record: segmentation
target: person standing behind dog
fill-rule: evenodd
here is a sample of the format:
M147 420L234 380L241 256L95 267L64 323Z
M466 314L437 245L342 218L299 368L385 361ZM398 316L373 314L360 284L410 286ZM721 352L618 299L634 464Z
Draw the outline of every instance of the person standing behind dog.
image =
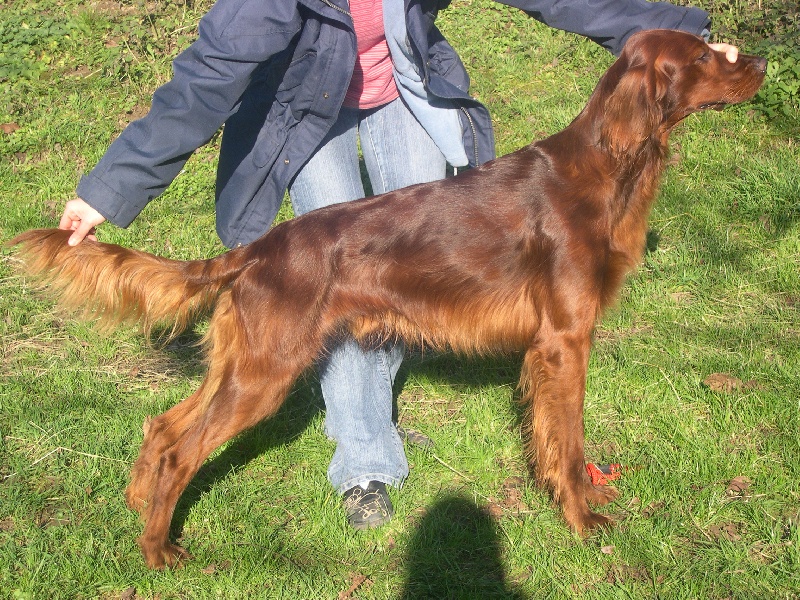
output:
M216 183L216 230L227 248L250 243L269 230L287 188L296 215L335 203L364 198L357 147L359 139L371 186L376 194L445 177L446 167L475 166L494 158L494 139L488 110L468 94L469 78L459 57L434 25L436 15L450 0L220 0L200 21L198 39L173 61L174 77L154 93L149 114L127 126L90 173L81 178L75 199L67 202L58 227L72 231L70 246L95 237L95 227L106 220L124 228L174 180L191 154L224 126ZM325 431L337 444L327 477L342 497L349 524L357 529L383 525L394 513L385 485L401 486L409 471L399 432L392 420L392 386L404 352L398 344L365 351L351 338L338 340L317 367L326 408ZM504 0L552 27L580 34L618 55L629 36L640 29L679 29L709 38L710 18L704 10L638 0ZM733 46L718 44L734 63L738 51Z

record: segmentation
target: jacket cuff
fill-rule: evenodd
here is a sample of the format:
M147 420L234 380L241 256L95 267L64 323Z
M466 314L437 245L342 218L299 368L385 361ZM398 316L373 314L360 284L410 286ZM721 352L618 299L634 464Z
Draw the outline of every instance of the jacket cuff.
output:
M144 208L131 203L100 179L90 173L81 177L76 192L78 197L82 199L101 214L108 221L120 227L127 228Z

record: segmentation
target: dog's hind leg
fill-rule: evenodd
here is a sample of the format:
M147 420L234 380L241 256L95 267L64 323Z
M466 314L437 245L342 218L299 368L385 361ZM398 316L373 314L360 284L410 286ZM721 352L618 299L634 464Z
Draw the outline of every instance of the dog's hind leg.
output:
M183 549L169 542L169 528L175 507L182 493L208 456L223 443L277 411L303 368L268 361L263 364L262 377L248 379L235 372L225 380L211 399L205 411L160 455L150 497L143 515L145 525L143 533L138 542L148 567L157 569L174 565L179 559L189 556Z
M209 327L209 371L198 393L154 420L143 445L143 461L152 461L156 466L153 474L144 477L152 480L142 516L145 523L144 531L138 541L147 565L152 568L171 566L188 554L169 540L169 528L175 507L182 493L208 456L222 444L276 412L283 402L293 383L322 351L322 335L310 310L303 311L298 302L278 302L269 290L263 289L255 296L262 305L251 307L240 297L235 300L229 295L222 297ZM272 310L266 315L261 306L269 306Z
M144 436L139 455L131 471L131 480L125 492L127 507L142 513L152 497L154 484L158 471L160 459L203 414L209 397L217 390L230 358L231 349L242 346L243 338L237 312L234 310L230 291L220 297L205 340L208 351L209 372L198 390L193 394L164 413L154 418L148 418L143 424Z
M583 405L590 344L589 335L552 334L546 341L526 354L522 376L523 402L527 404L525 422L526 452L535 465L536 479L543 486L551 489L567 523L579 534L610 523L609 518L592 511L588 504L606 504L618 495L613 487L592 485L585 469Z
M204 390L202 386L196 392L161 415L154 418L148 418L143 425L144 437L138 457L131 471L130 482L125 492L127 506L140 513L144 510L152 495L152 487L158 471L159 460L166 450L174 444L195 421L199 414L198 410Z

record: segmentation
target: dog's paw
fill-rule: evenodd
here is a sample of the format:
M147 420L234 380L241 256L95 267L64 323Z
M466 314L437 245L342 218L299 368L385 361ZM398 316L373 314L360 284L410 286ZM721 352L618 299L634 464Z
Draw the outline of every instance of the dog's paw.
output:
M608 516L593 512L590 512L584 521L583 530L583 534L586 535L597 529L604 528L610 528L614 525L614 521Z
M584 537L588 536L594 531L601 528L612 528L614 521L610 517L588 510L577 518L568 520L570 526L579 536Z
M600 528L607 528L613 525L612 519L604 515L592 511L589 507L587 502L588 498L573 497L568 501L562 504L562 510L563 516L570 528L576 533L582 537L589 535L594 530Z
M602 485L594 485L588 482L585 492L588 503L597 506L602 506L614 501L619 495L619 491L614 486Z
M153 542L140 538L139 545L146 564L149 569L162 570L165 568L178 568L181 562L193 559L192 555L182 547L168 542Z

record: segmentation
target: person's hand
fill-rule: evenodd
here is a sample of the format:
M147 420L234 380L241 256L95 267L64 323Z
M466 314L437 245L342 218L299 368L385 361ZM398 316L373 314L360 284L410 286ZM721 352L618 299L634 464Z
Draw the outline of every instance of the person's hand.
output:
M96 242L95 227L106 220L102 215L80 198L77 198L66 203L64 211L59 223L59 228L65 230L72 230L73 232L67 243L71 246L79 244L85 237Z
M727 60L731 63L735 63L737 60L739 51L737 47L730 44L724 43L713 43L708 45L714 50L725 53Z

